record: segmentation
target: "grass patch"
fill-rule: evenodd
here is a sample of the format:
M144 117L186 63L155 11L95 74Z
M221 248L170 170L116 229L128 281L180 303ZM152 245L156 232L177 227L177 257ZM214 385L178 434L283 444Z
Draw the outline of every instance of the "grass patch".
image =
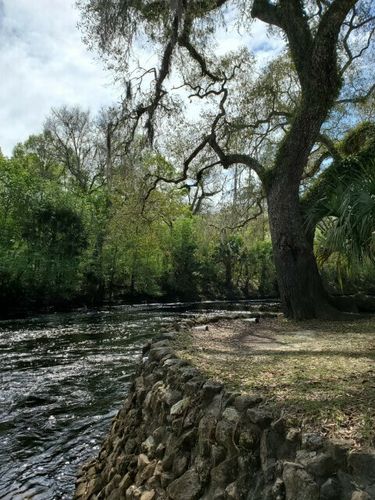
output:
M210 326L208 331L195 330L180 335L176 342L175 349L181 357L190 361L209 377L222 381L230 388L245 393L259 394L264 397L267 405L274 411L282 414L291 425L321 433L328 437L349 439L353 446L367 448L375 446L375 318L364 318L343 322L311 321L302 323L278 319L263 319L258 325L240 320L224 321Z

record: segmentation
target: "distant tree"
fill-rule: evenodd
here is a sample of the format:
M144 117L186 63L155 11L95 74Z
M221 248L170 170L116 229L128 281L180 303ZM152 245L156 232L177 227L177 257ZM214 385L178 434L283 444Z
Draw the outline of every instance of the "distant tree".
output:
M98 133L95 122L91 117L89 112L81 110L78 106L69 108L65 106L58 109L52 109L51 115L47 118L44 128L45 130L44 135L49 143L49 153L54 159L65 167L68 174L73 178L75 183L84 191L89 192L104 175L105 164L105 160L100 154L100 147Z

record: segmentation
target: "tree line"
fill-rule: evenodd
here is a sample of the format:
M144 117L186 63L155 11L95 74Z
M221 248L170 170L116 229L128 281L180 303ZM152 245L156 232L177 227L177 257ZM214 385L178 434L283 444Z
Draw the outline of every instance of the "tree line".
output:
M224 197L222 190L211 189L210 196L200 187L182 190L172 186L157 188L145 199L155 172L174 174L174 167L140 141L137 150L134 146L131 153L116 156L113 151L120 149L118 137L111 135L111 172L108 166L108 127L102 127L104 117L92 118L89 113L77 108L63 108L51 111L42 134L32 136L25 142L16 146L11 157L0 156L0 236L0 293L2 313L36 308L85 306L92 306L108 302L150 300L193 300L221 298L241 298L278 295L266 218L251 219L257 212L254 202L248 207L241 207L241 200L234 200L232 191ZM247 224L231 227L234 210L243 210L251 221ZM236 199L245 186L237 187ZM253 182L249 177L245 184Z
M211 172L182 189L174 184L161 184L150 191L156 175L176 175L176 168L139 138L126 155L120 145L123 135L118 124L117 135L111 134L111 163L109 172L108 157L108 126L103 126L106 113L97 118L78 108L54 109L46 121L43 133L31 136L26 142L17 145L11 157L0 156L0 236L0 294L2 313L53 307L91 306L122 301L228 299L275 297L279 294L266 206L266 198L261 185L248 169L231 168L224 176L221 170L216 176ZM315 234L315 252L325 284L332 294L361 292L374 293L375 274L373 265L375 200L374 154L375 150L375 126L366 122L350 132L336 147L341 155L325 169L323 178L312 179L302 198L306 226Z

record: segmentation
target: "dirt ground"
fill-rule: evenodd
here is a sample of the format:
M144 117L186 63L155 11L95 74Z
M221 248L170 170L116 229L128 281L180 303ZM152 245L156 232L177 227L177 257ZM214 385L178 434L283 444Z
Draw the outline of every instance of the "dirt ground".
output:
M197 328L180 335L175 347L180 356L190 361L209 377L222 381L229 387L236 391L261 395L269 408L276 413L283 415L290 425L320 433L326 436L349 440L352 446L366 448L375 447L375 318L360 318L342 322L328 322L316 321L297 323L279 317L274 319L261 319L258 324L245 319L237 320L224 320L207 325L208 329Z

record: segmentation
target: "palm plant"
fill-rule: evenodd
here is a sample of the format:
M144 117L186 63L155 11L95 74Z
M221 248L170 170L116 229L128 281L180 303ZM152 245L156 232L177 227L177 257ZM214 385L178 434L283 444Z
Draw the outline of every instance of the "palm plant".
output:
M339 189L340 193L336 191L332 197L326 199L325 206L329 215L323 218L318 224L317 253L321 260L336 252L346 257L348 263L356 264L364 259L374 260L375 256L375 159L357 174L351 183L346 187Z

